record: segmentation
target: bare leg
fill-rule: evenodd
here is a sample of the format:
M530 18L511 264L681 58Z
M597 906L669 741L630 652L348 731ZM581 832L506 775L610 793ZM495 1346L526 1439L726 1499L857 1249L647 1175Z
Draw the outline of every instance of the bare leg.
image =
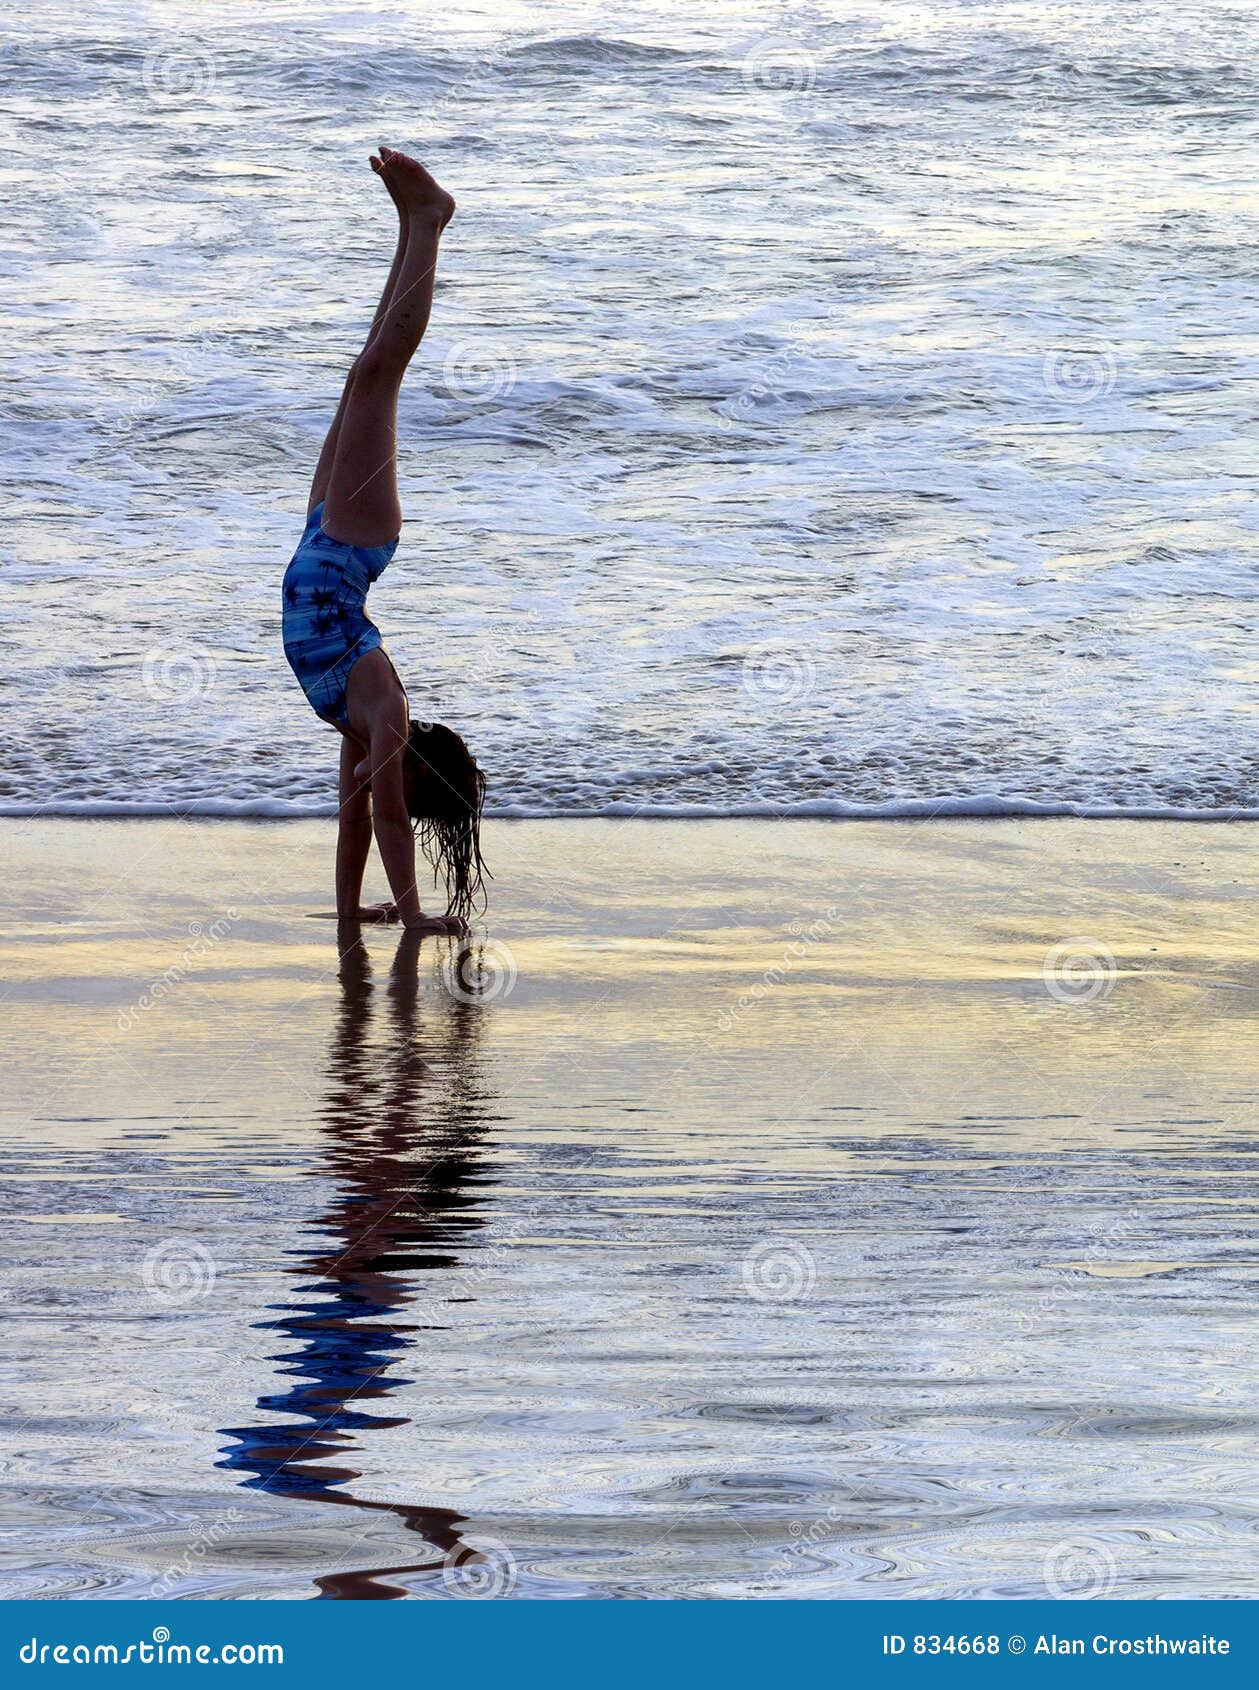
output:
M406 252L409 218L405 203L381 161L374 157L370 161L374 172L382 178L398 210L399 229L396 247L387 280L365 341L365 346L370 344L392 299ZM326 435L311 486L307 513L308 517L325 497L349 394L358 365L357 357L350 367L333 421Z
M406 245L391 292L353 369L340 410L324 501L323 527L333 537L351 544L376 547L396 538L402 524L396 477L396 415L398 394L406 369L424 334L430 316L439 238L454 209L454 202L413 159L383 150L383 174L405 215Z

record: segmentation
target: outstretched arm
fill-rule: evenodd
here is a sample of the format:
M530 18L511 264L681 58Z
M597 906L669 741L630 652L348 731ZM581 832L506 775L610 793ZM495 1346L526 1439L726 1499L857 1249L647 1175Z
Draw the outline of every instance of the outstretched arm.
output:
M405 694L392 702L379 711L372 730L370 754L371 766L372 826L395 902L396 914L406 928L419 932L458 933L466 931L466 924L459 917L424 915L415 883L415 838L405 798L404 779L404 756L409 727Z
M348 736L342 736L339 784L339 828L336 861L336 910L340 918L358 918L363 878L372 839L371 784L356 777L356 766L367 751L361 742Z
M415 840L404 794L403 761L408 732L405 696L395 704L378 711L373 722L370 747L372 827L400 920L408 927L423 925L428 919L423 916L415 883Z

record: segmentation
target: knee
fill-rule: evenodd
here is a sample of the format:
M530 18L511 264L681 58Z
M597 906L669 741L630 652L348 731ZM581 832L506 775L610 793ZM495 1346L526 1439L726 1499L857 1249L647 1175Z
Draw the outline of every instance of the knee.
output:
M384 356L377 350L369 347L360 354L353 364L353 378L355 387L381 387L389 385L397 379L395 361Z

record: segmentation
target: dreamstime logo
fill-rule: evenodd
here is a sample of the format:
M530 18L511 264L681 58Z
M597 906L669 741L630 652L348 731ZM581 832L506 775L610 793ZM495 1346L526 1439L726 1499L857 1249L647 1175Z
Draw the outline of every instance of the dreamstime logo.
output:
M845 1511L842 1505L832 1504L824 1514L807 1523L794 1519L788 1523L788 1534L796 1543L811 1547L834 1536L836 1522L843 1519ZM799 1568L799 1561L792 1558L796 1553L794 1544L791 1550L767 1568L766 1577L772 1580L781 1580Z
M150 980L134 1002L118 1010L117 1021L119 1032L128 1032L137 1025L139 1017L175 991L202 960L227 936L238 917L237 908L229 907L225 914L206 926L197 920L188 925L190 942L176 962Z
M461 1003L482 1005L509 995L517 983L518 969L512 950L500 941L490 941L477 947L465 946L452 956L447 956L442 965L442 975L445 988L452 997Z
M214 88L217 72L215 58L203 44L192 42L154 47L146 54L142 68L142 80L147 91L160 102L166 104L186 103L205 97Z
M119 401L118 408L111 414L97 414L93 425L106 442L124 445L144 437L144 431L157 422L174 383L192 381L203 382L206 362L217 350L223 338L211 330L180 341L164 352L164 360L169 376L164 381L147 380L134 386L127 399ZM152 653L153 662L158 660L158 653Z
M195 1521L189 1529L189 1546L185 1556L165 1568L149 1592L151 1597L166 1597L183 1580L187 1579L198 1567L200 1563L232 1529L243 1521L244 1516L233 1506L209 1522Z
M455 1298L473 1301L481 1289L508 1265L511 1251L535 1232L545 1207L537 1202L507 1221L497 1235L481 1242L477 1252L466 1264L458 1264L444 1273L439 1301L444 1304ZM436 1312L439 1302L434 1302L433 1307ZM440 1318L435 1312L433 1318Z
M46 1665L50 1658L54 1664L114 1667L129 1666L136 1658L141 1665L203 1666L208 1665L284 1665L284 1646L278 1643L222 1642L216 1646L208 1643L192 1644L172 1642L169 1626L157 1625L151 1631L151 1642L142 1638L130 1642L58 1643L41 1642L35 1635L17 1651L23 1665Z
M1093 1239L1082 1253L1080 1261L1070 1265L1083 1270L1114 1260L1115 1252L1128 1242L1142 1218L1139 1211L1134 1208L1112 1220L1093 1223L1089 1229ZM1040 1295L1031 1306L1017 1309L1014 1322L1024 1334L1030 1333L1050 1319L1061 1319L1063 1306L1077 1295L1076 1288L1065 1284L1053 1284ZM1088 1417L1081 1414L1073 1424L1088 1427Z
M485 403L507 396L515 385L517 373L515 361L511 354L498 347L486 346L471 342L459 342L448 351L443 364L443 382L452 395L475 403Z
M778 389L767 382L755 382L740 390L730 401L730 414L721 416L718 420L718 426L725 432L740 424L747 424L756 422L763 407L777 397Z
M220 328L208 328L196 333L191 333L168 349L166 359L171 370L179 377L193 381L203 381L206 364L209 359L230 350L232 333L240 331L244 327L239 318L234 318L232 322Z
M1046 1555L1043 1567L1043 1579L1048 1592L1056 1599L1082 1600L1104 1598L1113 1590L1117 1579L1117 1565L1109 1546L1095 1539L1065 1540L1052 1546Z
M1114 988L1117 976L1116 960L1108 948L1094 940L1085 938L1072 938L1055 945L1047 954L1043 963L1042 976L1050 998L1063 1005L1081 1005L1108 997Z
M812 693L816 680L816 670L810 654L795 649L773 646L759 648L745 655L742 667L741 684L745 693L757 703L774 708L788 707L799 703Z
M183 1238L172 1238L161 1241L147 1252L140 1267L140 1278L147 1292L161 1303L174 1304L204 1299L213 1289L216 1279L216 1265L208 1251L196 1241Z
M823 917L819 917L806 928L799 921L789 924L794 940L784 951L780 962L763 973L759 980L742 992L732 1008L722 1008L717 1017L717 1024L721 1031L728 1032L735 1024L736 1018L761 1001L773 990L785 981L801 959L809 953L810 948L820 942L831 933L840 915L838 906L830 906Z
M442 1569L442 1580L450 1594L458 1598L491 1599L508 1595L516 1585L518 1574L516 1561L507 1545L496 1539L486 1537L466 1538L446 1556Z
M724 431L740 425L746 426L772 420L776 413L776 403L795 386L799 386L799 376L790 353L783 351L775 354L764 361L757 372L756 378L741 389L728 401L728 412L720 417L718 425Z
M817 66L814 57L802 49L781 41L764 41L755 46L745 55L742 65L743 80L747 88L791 92L811 91L817 84Z
M115 442L128 440L147 422L151 421L162 397L162 389L157 384L149 383L136 393L113 415L101 415L96 420L96 428L107 441Z
M465 68L426 109L430 129L436 114L449 107L453 107L482 98L489 106L492 101L495 107L502 103L497 100L499 88L497 75L504 53L506 47L474 52L469 58Z
M782 1302L797 1300L811 1292L816 1284L816 1264L810 1251L792 1239L773 1238L760 1241L747 1252L742 1263L742 1279L745 1291L757 1301Z
M1110 348L1056 349L1045 353L1043 365L1044 386L1051 396L1073 404L1084 404L1109 395L1114 389L1116 378L1116 360Z
M204 698L213 688L217 674L216 661L207 653L186 648L168 652L161 649L150 650L143 659L142 682L145 691L158 702L195 701Z

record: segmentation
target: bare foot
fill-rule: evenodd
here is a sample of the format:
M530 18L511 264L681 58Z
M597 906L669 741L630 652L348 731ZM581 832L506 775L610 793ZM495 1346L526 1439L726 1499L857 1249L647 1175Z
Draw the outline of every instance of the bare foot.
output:
M401 218L405 219L408 214L406 205L401 196L400 190L392 173L387 172L381 158L373 154L370 159L371 168L384 183L398 211Z
M444 190L418 161L400 152L383 146L378 149L380 165L373 157L372 166L385 182L400 211L408 215L437 219L440 232L448 224L456 208L455 198Z

